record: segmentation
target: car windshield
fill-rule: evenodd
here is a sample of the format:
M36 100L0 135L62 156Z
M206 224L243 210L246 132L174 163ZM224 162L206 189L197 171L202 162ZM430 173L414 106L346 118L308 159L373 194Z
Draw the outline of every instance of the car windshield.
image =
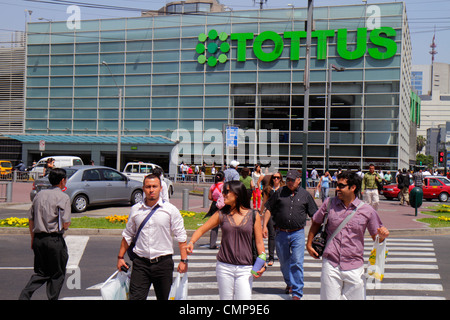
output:
M450 185L450 180L447 178L443 177L439 177L439 181L440 180L446 185Z

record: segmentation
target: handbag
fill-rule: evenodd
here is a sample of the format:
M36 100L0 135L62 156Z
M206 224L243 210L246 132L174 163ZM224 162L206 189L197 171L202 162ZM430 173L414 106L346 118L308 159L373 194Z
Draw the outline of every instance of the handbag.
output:
M327 240L326 226L328 219L328 215L332 199L330 198L327 205L327 209L324 220L319 230L315 235L312 241L312 246L314 250L318 253L319 257L322 256L323 253L326 246Z
M331 202L334 198L330 199L327 205L327 212L323 223L317 234L313 237L312 245L313 249L318 253L319 257L322 256L326 248L327 244L331 242L333 239L342 229L355 214L360 207L365 203L361 201L359 205L354 209L352 213L345 218L334 232L329 239L327 239L326 226L328 220L328 216Z
M156 204L154 207L142 222L140 225L136 234L132 241L127 250L127 253L131 261L138 257L133 251L134 248L137 240L142 229L147 222L150 218L156 211L160 206L158 205L160 204Z

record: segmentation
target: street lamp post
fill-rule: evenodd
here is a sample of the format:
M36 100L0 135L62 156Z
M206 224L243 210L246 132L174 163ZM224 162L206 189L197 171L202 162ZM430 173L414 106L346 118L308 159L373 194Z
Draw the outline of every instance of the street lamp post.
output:
M116 167L117 171L120 171L121 163L121 141L122 121L122 88L118 86L118 85L115 79L107 62L103 61L102 60L102 65L105 65L108 69L108 70L112 77L115 84L119 91L119 102L118 119L118 123L117 144L117 158Z
M335 71L340 72L344 71L346 69L343 67L338 67L332 64L329 64L327 80L327 94L326 127L326 141L325 164L325 170L328 171L329 169L329 157L330 151L329 153L330 145L330 127L331 107L331 100L332 78L332 71L335 70Z
M304 86L305 90L304 95L303 133L302 160L302 187L306 189L307 181L307 166L308 144L309 115L309 104L310 82L310 67L311 45L312 30L313 10L313 0L308 0L307 21L307 29L306 50L304 76Z

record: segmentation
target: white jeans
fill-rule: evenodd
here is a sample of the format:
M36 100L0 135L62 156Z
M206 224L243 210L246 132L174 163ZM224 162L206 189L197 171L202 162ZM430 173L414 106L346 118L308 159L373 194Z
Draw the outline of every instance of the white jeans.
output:
M367 189L365 190L364 191L364 201L370 205L376 210L378 209L379 201L379 194L378 189Z
M252 294L252 289L253 277L251 273L252 266L244 266L228 264L217 261L216 269L216 273L219 291L219 295L221 300L251 300Z
M342 270L338 267L334 267L329 263L327 259L323 259L322 268L320 298L322 300L366 300L366 278L364 272L364 266L356 269L345 271Z

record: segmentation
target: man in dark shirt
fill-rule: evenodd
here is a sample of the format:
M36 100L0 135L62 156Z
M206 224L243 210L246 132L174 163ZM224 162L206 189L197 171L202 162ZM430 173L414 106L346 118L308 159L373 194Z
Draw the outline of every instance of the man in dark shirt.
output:
M267 209L264 218L264 238L268 235L267 223L272 215L276 228L276 249L285 283L287 284L286 293L291 293L294 300L302 299L304 282L303 267L305 244L305 235L304 228L306 224L307 215L312 217L318 209L313 197L304 189L300 186L301 176L297 170L289 170L286 177L286 186L276 191L269 199L265 205Z

